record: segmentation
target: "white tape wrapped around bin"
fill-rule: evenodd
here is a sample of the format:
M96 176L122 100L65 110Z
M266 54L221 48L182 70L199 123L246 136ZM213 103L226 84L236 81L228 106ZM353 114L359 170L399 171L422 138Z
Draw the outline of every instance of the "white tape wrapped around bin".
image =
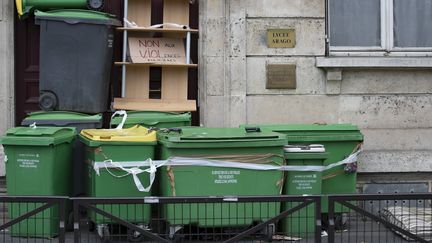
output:
M333 168L342 165L356 163L358 159L358 155L363 150L358 150L343 160L326 166L290 166L284 165L280 166L274 165L237 162L221 160L215 160L198 158L178 157L173 157L166 160L154 160L148 159L145 161L132 161L114 162L111 160L107 160L100 162L93 162L93 167L98 176L101 168L106 169L113 177L121 178L132 174L137 189L142 192L149 192L154 181L157 169L162 166L202 166L215 167L234 168L269 171L269 170L290 171L322 172ZM149 173L150 182L148 187L144 187L138 177L138 175L142 173ZM125 171L127 173L119 176L111 172L109 168L113 168ZM141 169L141 167L149 167L146 169Z

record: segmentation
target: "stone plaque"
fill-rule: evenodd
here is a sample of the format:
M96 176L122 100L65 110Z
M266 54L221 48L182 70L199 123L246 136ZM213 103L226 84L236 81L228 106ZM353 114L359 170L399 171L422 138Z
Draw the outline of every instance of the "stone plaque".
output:
M296 43L295 42L296 39L295 34L295 29L268 29L267 32L267 43L269 48L294 48Z
M292 64L267 64L267 76L266 89L296 89L296 65Z

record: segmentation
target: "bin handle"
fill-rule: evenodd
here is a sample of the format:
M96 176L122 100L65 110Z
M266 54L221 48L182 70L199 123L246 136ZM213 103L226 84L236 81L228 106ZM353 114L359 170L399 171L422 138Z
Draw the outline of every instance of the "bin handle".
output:
M259 132L261 132L261 129L258 127L245 127L245 129L246 133Z
M149 125L153 126L159 124L159 122L155 121L153 122L146 122L147 125Z
M121 165L122 164L118 162L114 162L111 160L105 160L104 163L106 169L113 177L120 178L124 177L130 174L134 177L133 178L135 184L137 188L140 192L149 192L154 182L157 169L157 168L154 162L150 159L146 160L148 161L150 167L147 169L143 170L138 167L126 168ZM128 173L124 175L117 176L108 169L107 163L110 163L116 167ZM143 173L146 172L150 174L149 177L149 183L148 187L144 187L138 177L139 174Z
M72 25L80 23L80 21L78 20L70 19L66 19L63 21L69 24L73 24Z
M116 115L123 116L123 118L119 125L114 129L116 129L121 130L119 129L123 129L123 127L126 121L127 117L127 112L124 110L119 110L117 111L116 111L112 114L111 119L112 120Z

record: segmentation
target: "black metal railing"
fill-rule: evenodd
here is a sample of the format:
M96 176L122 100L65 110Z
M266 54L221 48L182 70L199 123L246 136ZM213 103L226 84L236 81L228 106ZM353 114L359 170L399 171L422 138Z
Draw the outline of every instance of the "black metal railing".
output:
M305 242L320 242L321 234L321 208L319 196L269 196L267 197L182 197L158 198L154 197L142 198L74 198L75 226L75 242L133 241L162 242L230 242L263 240L267 241L301 239Z
M432 210L431 206L432 194L427 194L385 194L367 195L362 194L356 195L337 195L329 196L329 213L328 242L414 242L432 242Z
M432 194L396 194L386 195L380 194L372 195L359 194L355 195L328 195L328 214L321 214L321 196L282 196L236 197L232 196L218 197L156 197L134 198L77 198L55 197L0 196L0 242L80 242L233 242L255 242L259 241L300 242L432 242Z
M0 242L65 242L65 234L67 223L66 216L72 208L67 206L68 197L37 197L15 196L0 196Z

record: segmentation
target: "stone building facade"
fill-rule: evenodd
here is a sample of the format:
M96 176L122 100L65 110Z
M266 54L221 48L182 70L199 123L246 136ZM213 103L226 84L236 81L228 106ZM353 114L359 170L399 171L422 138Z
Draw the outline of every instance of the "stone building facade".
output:
M13 1L5 0L0 0L0 134L4 134L6 130L14 125L14 114L15 116L14 107L14 37L13 33L14 29L14 5ZM4 167L4 155L2 146L0 146L0 176L4 176L5 172Z
M326 25L329 18L325 0L201 0L199 4L200 11L199 57L199 99L201 124L212 127L235 127L242 124L277 123L350 123L357 124L365 136L364 151L359 162L360 181L417 181L428 182L432 168L432 60L427 54L410 53L406 54L374 56L360 54L356 55L329 55L328 32ZM13 1L0 0L0 121L0 133L14 125L14 90ZM267 64L290 64L296 66L296 89L266 89L266 68ZM267 29L295 29L295 46L291 48L267 48ZM0 149L0 162L4 158Z
M200 2L200 73L199 80L201 115L201 123L207 126L229 126L234 127L240 124L279 123L350 123L357 124L365 136L364 151L359 162L360 181L428 181L428 176L432 169L432 70L432 62L428 54L413 53L394 55L370 55L363 53L352 55L342 53L328 54L328 36L326 32L326 24L330 16L326 15L326 2L322 0L243 0L235 1L209 0ZM297 89L266 89L266 64L296 64ZM295 29L296 43L295 48L267 48L267 29Z

